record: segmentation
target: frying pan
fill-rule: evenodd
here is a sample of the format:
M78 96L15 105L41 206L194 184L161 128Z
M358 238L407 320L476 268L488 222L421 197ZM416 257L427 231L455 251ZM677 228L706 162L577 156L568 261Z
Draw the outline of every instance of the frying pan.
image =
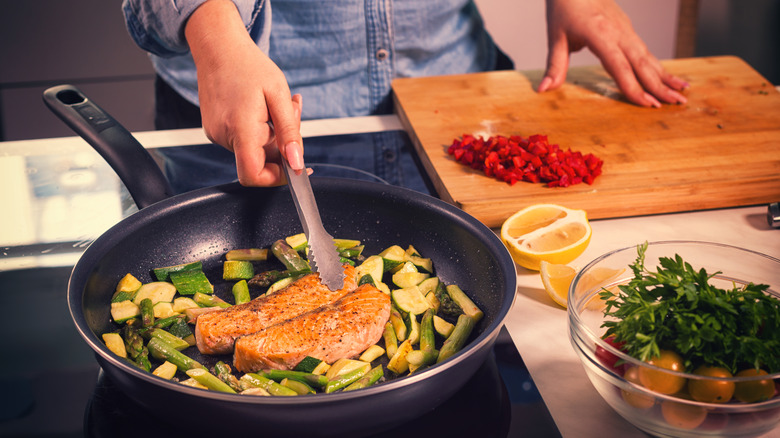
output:
M416 375L397 378L359 391L291 397L263 397L220 393L188 387L156 377L115 356L106 348L99 335L116 329L110 318L110 300L119 279L130 272L143 282L152 281L152 268L202 260L207 277L221 279L222 256L229 249L268 246L278 238L302 232L288 187L249 188L233 182L173 196L163 175L143 147L117 122L74 87L65 84L44 91L44 100L51 110L98 151L110 163L128 189L140 210L109 229L91 244L74 267L68 285L67 296L70 313L81 336L94 351L102 370L126 395L158 418L178 425L182 431L214 433L243 432L273 436L359 436L386 430L426 413L448 399L470 379L489 354L514 299L516 286L515 265L504 245L491 230L466 213L438 199L403 188L377 183L335 178L312 178L311 182L326 229L336 237L359 239L366 245L365 254L375 254L392 244L414 245L421 254L433 260L436 273L446 284L458 284L484 312L468 344L455 356ZM231 357L207 357L194 354L194 358L209 366L219 358L231 364ZM229 285L215 284L217 295L229 296Z

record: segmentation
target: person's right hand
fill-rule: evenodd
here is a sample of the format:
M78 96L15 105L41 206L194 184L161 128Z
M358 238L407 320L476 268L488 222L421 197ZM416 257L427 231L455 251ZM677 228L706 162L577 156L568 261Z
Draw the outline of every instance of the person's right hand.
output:
M228 0L209 0L193 12L185 28L185 34L197 68L198 89L203 127L208 139L234 152L239 182L246 186L268 186L281 184L285 178L278 163L282 149L292 168L296 170L303 169L303 154L300 130L301 96L292 96L284 74L249 36L233 3ZM273 120L273 129L267 124Z

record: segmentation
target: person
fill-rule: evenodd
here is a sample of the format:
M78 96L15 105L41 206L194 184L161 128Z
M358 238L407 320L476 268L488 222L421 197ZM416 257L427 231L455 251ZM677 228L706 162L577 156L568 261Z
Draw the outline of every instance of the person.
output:
M512 62L496 45L486 30L474 0L197 0L124 0L122 8L130 35L139 46L148 52L157 73L155 123L158 130L202 126L209 140L219 146L162 149L168 175L175 190L184 191L237 179L246 186L270 186L282 183L283 177L279 164L280 150L294 169L304 168L300 120L392 113L391 86L392 78L465 73L514 68ZM569 54L587 47L597 56L629 101L648 108L687 101L681 92L688 84L667 72L634 31L628 18L613 0L546 0L548 59L545 74L538 87L538 93L555 89L565 81ZM329 163L375 175L377 179L430 193L405 132L388 132L334 138L306 139L306 163Z

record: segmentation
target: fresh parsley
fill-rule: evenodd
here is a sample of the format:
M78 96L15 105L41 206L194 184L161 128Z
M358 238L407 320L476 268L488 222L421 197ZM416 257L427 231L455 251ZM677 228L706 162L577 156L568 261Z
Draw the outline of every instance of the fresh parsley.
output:
M614 335L617 341L624 342L627 354L644 361L658 356L661 349L675 351L683 357L686 369L690 371L702 365L723 367L734 373L746 368L763 368L771 373L780 371L780 300L766 293L769 286L764 284L735 285L729 290L713 287L708 281L721 273L708 274L703 268L698 271L676 254L673 258L661 257L656 272L649 271L644 265L647 242L637 246L638 255L631 268L635 276L626 284L619 286L617 294L603 289L600 295L606 302L605 315L616 319L606 321L601 325L607 328L605 336Z

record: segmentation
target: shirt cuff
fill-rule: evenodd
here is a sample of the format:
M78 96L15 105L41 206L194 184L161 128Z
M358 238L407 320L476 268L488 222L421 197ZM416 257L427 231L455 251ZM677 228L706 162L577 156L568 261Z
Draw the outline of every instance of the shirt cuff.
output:
M128 30L131 36L138 46L147 51L156 55L165 57L184 54L189 51L188 45L184 36L184 28L188 18L195 10L207 0L124 0L122 8ZM267 46L267 39L270 32L270 0L232 0L236 7L246 28L254 37L264 41L258 41L261 46Z

